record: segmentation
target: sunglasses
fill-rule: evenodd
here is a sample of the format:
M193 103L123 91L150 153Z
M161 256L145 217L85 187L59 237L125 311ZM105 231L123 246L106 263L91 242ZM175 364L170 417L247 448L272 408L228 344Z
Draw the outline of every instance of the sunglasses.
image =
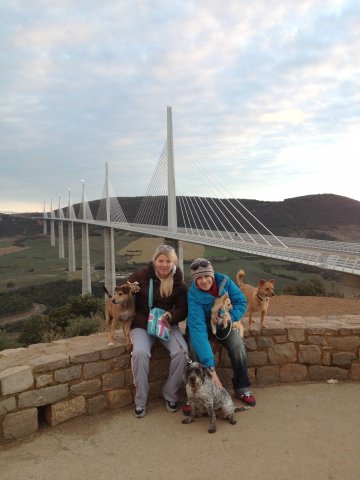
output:
M165 245L159 245L156 250L156 252L167 250L168 251L174 251L174 248L172 246L164 244Z
M191 270L195 271L199 269L201 267L208 267L210 265L210 261L206 260L201 260L199 261L195 261L190 265Z

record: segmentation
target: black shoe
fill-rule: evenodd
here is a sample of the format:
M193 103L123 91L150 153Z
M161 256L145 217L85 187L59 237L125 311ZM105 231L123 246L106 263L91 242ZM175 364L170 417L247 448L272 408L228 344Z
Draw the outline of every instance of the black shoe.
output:
M178 410L178 406L177 402L174 402L166 401L166 408L168 412L173 413L177 412Z

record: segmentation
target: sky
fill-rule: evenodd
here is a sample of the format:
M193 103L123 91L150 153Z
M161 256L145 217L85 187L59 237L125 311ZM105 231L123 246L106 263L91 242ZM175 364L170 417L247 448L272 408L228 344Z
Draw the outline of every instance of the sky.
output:
M172 107L176 188L177 195L211 195L205 179L209 175L220 183L232 197L276 201L303 195L330 193L360 200L359 176L360 140L360 2L356 0L229 0L222 2L215 0L120 0L1 0L0 9L0 211L23 212L49 210L51 205L67 205L70 190L72 204L80 201L83 185L88 200L100 198L103 192L107 163L112 191L118 196L138 196L146 193L166 140L167 105Z

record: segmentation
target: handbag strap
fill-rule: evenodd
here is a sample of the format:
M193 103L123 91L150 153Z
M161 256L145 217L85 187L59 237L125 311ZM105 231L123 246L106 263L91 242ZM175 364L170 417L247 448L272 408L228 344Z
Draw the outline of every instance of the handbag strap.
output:
M153 308L152 307L153 301L153 280L154 279L150 278L149 285L148 299L149 309Z

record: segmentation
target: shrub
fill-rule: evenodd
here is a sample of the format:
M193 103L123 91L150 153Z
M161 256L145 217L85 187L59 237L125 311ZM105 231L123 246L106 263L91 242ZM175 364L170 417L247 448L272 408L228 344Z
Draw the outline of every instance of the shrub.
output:
M15 340L9 337L5 331L1 330L0 331L0 351L8 349L17 348L22 346Z
M306 282L295 282L289 285L283 289L283 294L302 296L326 296L326 290L325 286L323 282L320 278L316 277L311 277L308 283Z
M103 320L102 315L98 314L90 318L80 317L71 319L68 325L65 330L65 337L84 336L90 335L90 334L99 332L103 330Z

